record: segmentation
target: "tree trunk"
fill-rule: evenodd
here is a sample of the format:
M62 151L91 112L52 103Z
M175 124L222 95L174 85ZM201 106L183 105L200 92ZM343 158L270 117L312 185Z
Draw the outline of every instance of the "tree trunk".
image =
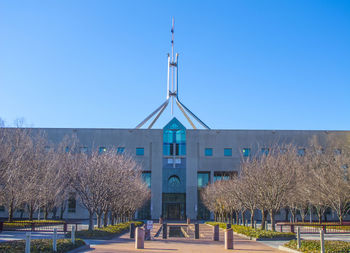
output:
M238 223L239 221L239 212L237 211L235 211L235 224L238 225L240 224Z
M323 223L322 222L322 214L319 210L318 215L318 216L319 224Z
M49 207L45 206L44 216L44 220L47 220L48 218L48 208Z
M246 211L245 210L241 212L242 216L242 218L243 226L246 226L245 213Z
M275 210L270 210L271 225L272 232L273 231L275 231Z
M52 210L52 219L56 219L57 209L57 208L55 205Z
M13 219L14 208L13 207L13 202L11 202L9 207L8 210L8 220L10 223Z
M254 228L254 216L255 210L253 209L251 210L250 211L250 217L251 227Z
M94 227L93 222L93 212L91 211L89 211L89 231L92 231Z
M261 222L261 229L264 230L265 230L265 225L266 221L267 213L265 210L261 210L262 221Z
M285 221L288 222L289 210L289 208L285 208ZM292 213L292 212L291 211L291 213Z
M103 213L99 212L96 212L97 222L98 228L101 228L101 214Z
M67 202L63 201L65 202L62 202L60 210L60 220L63 220L63 217L65 209L65 203Z
M107 227L108 223L108 211L105 211L104 214L103 223L104 227Z
M32 205L29 205L28 210L29 208L29 220L33 220L34 209ZM40 209L39 210L40 212Z

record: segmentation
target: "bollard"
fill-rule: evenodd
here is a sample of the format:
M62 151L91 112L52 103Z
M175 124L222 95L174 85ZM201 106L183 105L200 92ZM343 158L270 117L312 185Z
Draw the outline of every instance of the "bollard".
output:
M147 240L151 240L151 234L150 229L147 229L147 226L144 230L144 239Z
M53 251L56 252L57 252L57 228L54 228L53 239Z
M162 230L163 235L163 239L167 239L167 225L165 222L163 225L163 232Z
M226 224L226 229L230 229L231 228L231 224L229 223Z
M320 230L320 251L321 253L325 253L325 249L324 238L324 231L322 230Z
M71 236L71 240L72 244L75 244L75 226L72 226Z
M219 241L219 225L214 225L213 228L213 241Z
M30 248L31 234L32 233L28 232L26 233L25 242L26 240L25 249L25 253L30 253Z
M195 239L199 239L199 225L197 222L195 225Z
M190 224L190 218L187 218L187 225Z
M233 230L231 229L226 229L225 232L225 249L233 249Z
M144 231L141 227L137 227L136 230L135 247L137 249L144 249Z
M130 223L130 238L135 238L135 223Z
M300 234L300 228L298 225L297 230L297 249L300 249L301 245Z
M254 228L257 229L257 221L254 221Z

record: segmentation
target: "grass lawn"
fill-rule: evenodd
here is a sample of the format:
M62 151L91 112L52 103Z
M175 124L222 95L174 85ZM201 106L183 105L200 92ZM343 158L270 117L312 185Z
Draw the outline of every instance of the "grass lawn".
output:
M350 242L338 241L325 241L325 251L330 253L330 252L334 253L335 252L350 252ZM301 243L301 248L297 251L308 253L316 253L320 252L320 241L312 240L302 240ZM296 240L292 240L284 245L284 246L292 249L297 250L297 242Z

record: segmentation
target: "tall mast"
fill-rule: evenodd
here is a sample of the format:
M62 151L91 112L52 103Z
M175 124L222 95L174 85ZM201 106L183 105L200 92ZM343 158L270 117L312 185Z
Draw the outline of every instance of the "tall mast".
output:
M172 35L171 44L172 49L171 50L171 66L170 64L171 70L171 90L172 88L171 92L174 93L174 68L176 65L174 64L176 64L174 60L174 16L172 19L172 26L171 31ZM171 115L173 115L173 108L174 102L174 98L172 95L171 100Z
M166 101L162 104L154 111L141 122L136 128L137 129L141 128L144 124L154 117L154 118L148 127L150 130L153 126L166 108L171 100L171 116L174 112L174 99L176 104L193 128L196 129L196 127L192 121L190 117L191 116L200 124L207 129L211 129L193 113L179 100L178 93L178 58L179 54L174 52L174 18L172 18L172 26L171 31L172 35L171 42L171 55L169 54L167 55L168 59L167 80L167 90Z

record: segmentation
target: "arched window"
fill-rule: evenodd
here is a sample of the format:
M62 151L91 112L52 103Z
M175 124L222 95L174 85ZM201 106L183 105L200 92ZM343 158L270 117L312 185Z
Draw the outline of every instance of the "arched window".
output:
M172 176L170 176L168 180L168 185L171 187L178 187L180 184L180 180L178 176L174 175Z
M186 154L186 130L184 126L175 118L174 118L164 127L163 138L163 155L168 156L185 156Z

